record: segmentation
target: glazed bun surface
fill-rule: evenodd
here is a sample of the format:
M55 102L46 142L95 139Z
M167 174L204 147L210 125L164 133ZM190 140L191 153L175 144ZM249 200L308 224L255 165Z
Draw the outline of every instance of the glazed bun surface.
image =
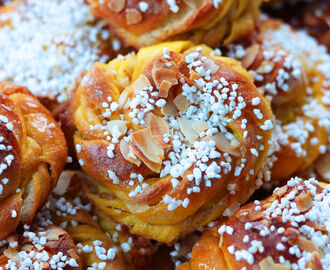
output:
M10 83L0 82L0 173L1 177L0 194L0 238L2 239L15 229L19 223L30 223L36 212L45 202L51 189L55 187L59 176L65 164L67 157L67 148L63 132L53 117L27 89Z
M253 202L243 207L225 222L205 231L194 247L192 253L192 260L180 266L176 270L201 269L259 269L263 270L284 269L328 269L330 261L329 254L329 185L320 183L314 179L304 180L297 178L292 178L285 186L275 189L274 194L266 200Z
M249 195L261 184L256 178L268 151L272 125L272 116L269 106L252 83L249 74L234 60L218 56L207 46L194 46L189 42L171 42L141 49L137 54L113 60L106 65L97 63L88 72L75 92L69 109L76 129L74 140L77 156L84 171L96 180L90 180L87 186L89 200L102 212L119 222L127 225L132 233L163 242L170 242L182 235L199 228L220 215L226 210L227 214L248 199Z
M120 37L125 44L137 48L151 45L168 40L192 40L197 44L204 43L214 47L221 41L227 44L243 36L253 28L254 22L259 12L260 0L230 0L216 1L208 0L204 1L194 0L167 1L163 0L152 1L116 0L107 0L103 1L95 0L89 0L92 11L96 16L107 20L116 34Z

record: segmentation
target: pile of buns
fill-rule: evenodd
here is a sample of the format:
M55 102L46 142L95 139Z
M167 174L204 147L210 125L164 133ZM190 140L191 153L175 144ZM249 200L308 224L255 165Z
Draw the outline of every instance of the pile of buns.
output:
M194 0L13 0L0 2L0 270L56 269L121 270L223 270L241 270L256 269L267 270L330 269L330 25L330 5L329 1Z

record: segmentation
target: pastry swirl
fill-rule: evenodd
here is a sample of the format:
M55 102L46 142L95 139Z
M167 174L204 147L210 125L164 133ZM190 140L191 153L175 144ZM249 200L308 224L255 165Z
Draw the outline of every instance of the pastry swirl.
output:
M220 215L226 210L227 215L240 204L244 202L260 183L256 183L256 176L267 154L272 127L272 115L268 104L253 85L247 72L234 60L217 56L211 49L205 46L194 47L190 42L171 42L141 49L137 54L114 60L105 65L96 63L82 80L73 97L70 108L72 119L76 129L74 140L77 156L82 169L96 180L90 180L86 188L88 197L95 207L118 222L127 225L131 233L168 243L183 235L201 227Z

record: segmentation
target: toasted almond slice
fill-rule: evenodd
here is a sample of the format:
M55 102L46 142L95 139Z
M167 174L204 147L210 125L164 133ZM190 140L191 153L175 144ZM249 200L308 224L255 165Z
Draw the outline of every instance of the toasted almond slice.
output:
M119 108L122 110L127 110L129 107L129 97L131 96L132 92L131 88L130 87L126 87L128 88L125 88L123 92L121 93L119 98L118 101Z
M109 7L113 12L120 13L125 7L126 0L111 0L108 4Z
M192 81L197 80L201 78L201 75L200 74L195 72L191 70L190 73L190 77L189 77Z
M205 71L211 70L211 74L216 74L219 69L219 66L214 62L215 61L209 58L206 58L203 62L203 66Z
M209 128L208 124L203 121L196 121L192 124L192 128L199 134L204 131L209 129Z
M258 44L255 44L246 49L244 58L242 60L242 66L245 68L249 68L254 62L256 58L260 48Z
M330 183L330 153L326 153L319 158L318 159L315 163L315 169L318 174L322 177L322 179Z
M141 162L140 160L135 157L135 156L131 151L129 147L129 145L125 140L121 140L120 143L120 149L121 153L126 160L130 162L136 164L134 165L140 166Z
M161 108L161 113L165 116L177 116L177 110L172 100L167 100L167 101L164 107Z
M221 150L234 156L239 156L240 154L240 152L236 149L232 147L230 141L222 134L224 133L217 133L211 137L215 142L216 143L216 147Z
M288 190L288 186L286 184L285 186L278 188L275 189L273 193L279 197L283 196L287 191Z
M132 84L132 88L133 88L135 94L137 94L141 91L146 89L151 86L151 84L148 78L143 74L141 74L137 80Z
M186 119L182 118L178 118L178 121L180 129L183 134L188 140L192 145L199 137L199 134L194 130L192 126L194 122L194 120Z
M187 99L184 95L178 95L178 97L177 95L173 101L178 110L182 113L185 113L189 107L192 103L188 100Z
M62 172L60 176L56 186L53 190L53 194L54 193L58 195L63 195L66 193L67 189L68 188L72 177L75 173L76 172L72 171L64 170L66 171Z
M296 243L298 246L302 251L306 251L311 253L313 252L317 252L322 259L324 256L322 251L316 246L314 242L302 236L299 236Z
M145 128L137 131L131 134L131 138L130 147L131 150L137 158L141 159L150 169L155 170L154 164L159 165L156 170L160 170L160 166L164 158L164 149L157 143L152 139L149 128Z
M290 270L291 268L290 266L281 264L274 263L273 257L269 256L268 257L259 262L260 269L263 270Z
M256 71L256 72L261 74L265 73L266 74L270 72L274 69L275 64L273 62L269 61L264 61L258 68ZM269 71L268 72L268 68L269 66L273 68ZM267 66L267 71L266 69Z
M126 9L126 21L127 25L131 25L140 23L141 22L143 18L141 13L136 9Z
M299 211L304 212L310 209L313 205L313 197L309 190L307 193L301 193L297 198L297 206L299 210Z
M127 122L122 120L112 120L107 123L107 127L109 131L113 138L117 139L123 135L126 134L127 130L127 125L126 127Z
M157 142L161 147L166 148L170 147L170 145L169 143L165 143L164 139L164 135L167 134L169 134L169 128L165 120L160 117L155 115L156 114L151 114L149 121L149 125L151 136L155 142Z
M178 68L176 63L172 61L168 61L168 60L163 58L159 58L154 61L152 71L152 77L157 87L158 88L159 88L163 80L170 82L172 86L178 84L177 76L178 74Z
M168 97L169 89L170 89L172 85L171 82L165 80L161 82L159 89L159 97L166 98Z

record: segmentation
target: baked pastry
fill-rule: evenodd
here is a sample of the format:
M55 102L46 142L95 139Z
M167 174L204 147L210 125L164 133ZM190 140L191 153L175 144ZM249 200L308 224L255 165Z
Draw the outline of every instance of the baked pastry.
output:
M153 246L149 240L136 236L130 235L125 227L108 218L105 225L109 233L105 233L101 228L104 224L93 216L93 210L82 189L82 185L87 178L83 173L76 171L64 171L61 176L47 204L37 216L38 223L45 225L52 223L59 225L67 231L73 238L79 249L84 269L106 269L127 270L132 269L137 270L148 269L151 258L151 254L155 252L156 246Z
M318 45L314 39L304 33L295 31L287 25L275 20L262 18L259 22L254 35L248 41L244 40L240 44L230 45L227 54L240 60L245 68L254 75L255 83L259 89L272 103L272 109L276 119L274 138L274 153L271 153L264 172L269 180L271 178L273 182L286 179L294 173L302 172L314 162L320 154L325 153L330 129L329 91L330 81L330 56L323 47Z
M59 176L66 162L67 156L67 148L63 132L52 116L26 88L9 83L0 82L0 173L1 177L0 192L0 239L3 239L11 233L16 228L19 223L26 224L30 224L36 212L46 201L51 189L55 187Z
M30 228L29 226L25 225L23 230L9 237L1 242L0 269L42 269L49 270L54 269L73 270L78 270L83 269L77 247L75 245L73 240L66 231L56 226L52 225L41 227Z
M111 217L118 222L127 225L131 233L168 243L183 235L196 230L224 213L228 215L242 203L247 200L260 183L255 180L268 151L268 144L272 130L272 114L269 106L253 84L248 73L234 60L217 56L216 52L205 46L194 46L189 42L180 41L161 44L141 49L137 54L116 59L106 64L96 63L83 78L79 87L74 93L69 111L76 129L74 140L77 156L82 169L95 180L90 180L86 188L88 197L92 203L103 215Z
M328 52L330 52L330 28L328 23L330 19L330 2L327 0L315 0L313 1L300 1L293 6L289 6L285 5L278 9L269 8L265 11L275 18L279 18L283 20L296 28L305 30L312 36L316 38L320 44L324 44L328 48Z
M227 44L241 37L253 29L254 22L259 12L260 0L205 0L201 1L191 0L160 0L152 1L148 0L144 1L118 0L88 0L92 11L95 16L105 19L109 22L111 28L121 39L126 45L138 48L155 44L169 40L191 40L197 44L204 43L212 46L216 46L222 41Z
M50 108L66 100L74 85L75 79L81 76L82 71L89 68L96 61L105 62L122 52L121 44L109 31L104 21L98 21L94 18L84 0L16 0L0 8L0 50L1 54L0 63L0 81L8 81L28 87L33 94L40 98Z
M259 269L263 270L284 269L330 269L329 232L330 217L329 212L330 186L323 185L314 179L310 179L305 181L299 178L292 178L285 186L276 189L273 195L266 200L253 202L243 207L225 222L206 230L194 246L191 261L178 267L177 270L204 269L222 270L227 269Z

